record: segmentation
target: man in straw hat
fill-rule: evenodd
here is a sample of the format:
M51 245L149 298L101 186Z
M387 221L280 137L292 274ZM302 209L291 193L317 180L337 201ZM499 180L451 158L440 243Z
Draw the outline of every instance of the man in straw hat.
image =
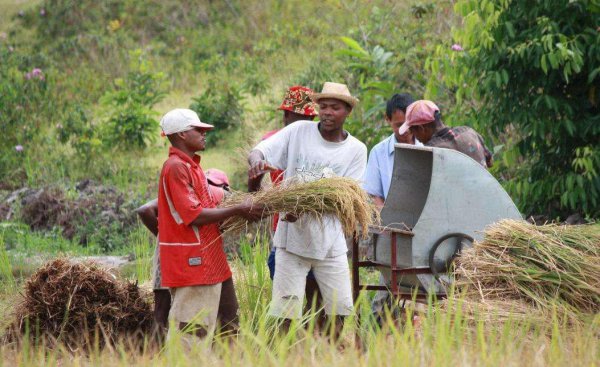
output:
M170 141L169 157L164 164L160 176L158 202L158 235L160 254L160 265L162 276L162 286L169 287L172 295L172 302L169 317L178 328L199 337L203 337L212 333L218 320L225 331L232 331L236 329L238 304L232 280L232 276L223 247L218 223L232 216L241 216L249 220L260 219L262 212L262 207L246 202L230 208L216 208L215 201L209 188L206 177L200 166L200 156L195 153L204 150L206 133L214 127L201 121L194 111L186 109L175 109L164 115L160 123L163 133Z
M319 105L319 124L308 121L298 121L287 126L274 136L259 143L249 155L249 179L256 178L271 170L279 169L284 170L284 179L292 178L303 181L311 181L335 175L362 180L367 160L367 147L344 130L344 122L358 101L349 91L345 84L326 82L321 93L314 93L311 98ZM347 246L339 219L330 215L324 216L321 222L310 216L295 218L285 214L279 221L274 237L277 269L274 276L272 301L269 310L270 315L290 320L301 317L306 275L312 269L323 298L325 313L329 316L345 316L351 314L353 306L349 268L346 256Z
M278 109L283 111L282 121L284 127L289 125L294 122L301 120L305 120L312 121L317 115L317 107L316 103L312 101L311 96L314 93L312 89L304 86L293 86L287 89L282 102ZM314 309L321 309L322 303L322 297L312 271L308 275L306 281L305 293L307 301L305 311L310 311L314 304ZM263 175L258 176L248 179L248 192L259 191ZM275 267L275 247L272 248L267 261L271 279L274 279ZM270 177L271 181L274 185L278 185L283 179L283 170L275 170L270 172ZM264 140L274 135L282 129L280 128L268 132L264 134L261 140ZM279 218L279 214L273 215L272 233L276 231Z
M471 128L466 126L448 127L442 122L440 110L436 104L428 100L418 100L407 107L406 116L406 122L399 128L399 134L404 135L409 133L413 135L426 146L444 148L456 150L469 156L486 168L492 167L492 155L485 145L482 137L476 131Z

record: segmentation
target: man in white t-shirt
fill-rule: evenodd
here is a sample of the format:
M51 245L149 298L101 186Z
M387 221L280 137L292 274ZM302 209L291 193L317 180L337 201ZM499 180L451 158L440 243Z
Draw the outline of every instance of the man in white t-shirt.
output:
M341 176L362 180L367 162L367 147L344 130L344 122L358 101L350 93L346 85L326 82L321 93L316 93L311 97L319 106L319 124L309 121L298 121L289 125L270 138L259 143L251 152L248 158L250 168L248 173L251 180L260 177L270 170L279 169L284 170L284 179L292 178L304 181L311 181L330 176ZM336 216L324 216L321 221L311 216L293 217L282 212L274 237L277 269L274 276L272 301L269 310L270 315L286 319L298 319L301 315L307 273L312 269L322 294L325 313L329 316L345 316L353 313L353 305L349 267L346 255L347 247L341 224Z

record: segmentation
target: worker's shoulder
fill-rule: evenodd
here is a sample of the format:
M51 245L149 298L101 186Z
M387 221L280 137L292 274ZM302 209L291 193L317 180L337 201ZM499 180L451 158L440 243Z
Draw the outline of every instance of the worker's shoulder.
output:
M307 120L299 120L290 124L283 129L293 130L312 129L318 129L318 123L313 121Z
M381 152L386 152L390 143L390 140L394 138L394 135L392 134L373 146L371 150L371 154L373 154Z
M182 174L188 174L192 168L191 164L185 161L176 155L170 155L167 160L163 163L162 172L163 175Z
M309 134L314 133L313 130L318 132L318 124L313 121L305 120L298 120L286 126L275 134L271 135L272 137L283 136L296 136L304 134Z
M348 136L348 140L347 144L352 150L356 150L361 152L362 153L367 154L367 148L365 144L361 141L355 137L350 134Z
M476 130L468 126L463 125L461 126L451 127L450 129L453 133L458 134L462 133L475 134L479 135Z

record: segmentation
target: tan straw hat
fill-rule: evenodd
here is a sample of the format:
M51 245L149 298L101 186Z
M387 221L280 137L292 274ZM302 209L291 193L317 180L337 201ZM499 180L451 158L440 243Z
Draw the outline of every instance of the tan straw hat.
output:
M330 82L325 82L321 93L315 93L311 96L312 100L318 103L318 100L328 98L341 100L347 103L353 107L360 101L351 95L348 88L345 84Z

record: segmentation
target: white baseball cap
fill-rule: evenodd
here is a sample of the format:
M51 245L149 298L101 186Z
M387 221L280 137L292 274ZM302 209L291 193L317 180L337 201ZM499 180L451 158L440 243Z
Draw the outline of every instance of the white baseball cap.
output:
M165 114L160 121L160 125L163 135L169 135L190 130L196 127L207 129L212 129L214 126L201 121L197 113L189 109L183 109L173 109Z

